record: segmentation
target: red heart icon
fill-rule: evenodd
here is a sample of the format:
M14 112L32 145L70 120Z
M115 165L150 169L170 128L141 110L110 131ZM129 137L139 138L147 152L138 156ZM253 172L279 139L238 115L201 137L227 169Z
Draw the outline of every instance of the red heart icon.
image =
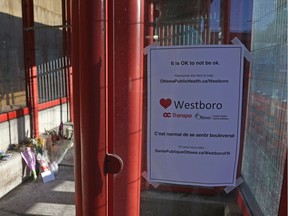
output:
M161 106L165 108L165 109L169 107L171 105L172 101L170 98L166 99L162 98L161 100L160 98L160 102Z

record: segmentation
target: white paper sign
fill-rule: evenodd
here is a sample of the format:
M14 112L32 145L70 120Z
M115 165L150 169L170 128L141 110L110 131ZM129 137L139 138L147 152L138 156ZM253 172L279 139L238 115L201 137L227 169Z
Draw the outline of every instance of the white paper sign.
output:
M242 97L243 69L243 47L239 45L211 45L209 46L200 46L186 47L182 46L162 47L150 47L148 54L148 176L149 181L155 182L188 185L211 186L235 186L239 151Z

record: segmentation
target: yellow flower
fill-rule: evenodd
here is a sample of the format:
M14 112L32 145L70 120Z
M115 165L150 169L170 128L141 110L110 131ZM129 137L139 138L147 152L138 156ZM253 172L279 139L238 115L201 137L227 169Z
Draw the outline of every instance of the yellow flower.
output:
M37 142L39 145L43 145L43 138L39 137L37 138Z

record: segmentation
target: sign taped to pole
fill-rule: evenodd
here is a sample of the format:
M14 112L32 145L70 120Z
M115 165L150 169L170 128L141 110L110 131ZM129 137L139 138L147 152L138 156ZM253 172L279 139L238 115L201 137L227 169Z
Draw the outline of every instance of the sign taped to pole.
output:
M185 46L151 47L148 51L148 126L147 130L148 142L148 178L150 182L205 186L232 186L236 184L237 167L239 154L240 140L242 96L243 70L243 45L206 45L204 46Z

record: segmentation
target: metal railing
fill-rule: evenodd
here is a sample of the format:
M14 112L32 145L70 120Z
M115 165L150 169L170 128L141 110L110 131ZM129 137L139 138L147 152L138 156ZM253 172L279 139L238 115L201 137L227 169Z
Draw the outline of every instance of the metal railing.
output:
M38 92L38 97L39 103L42 103L65 97L67 96L67 92L68 80L69 73L70 59L69 58L65 56L54 60L37 65L37 70Z

